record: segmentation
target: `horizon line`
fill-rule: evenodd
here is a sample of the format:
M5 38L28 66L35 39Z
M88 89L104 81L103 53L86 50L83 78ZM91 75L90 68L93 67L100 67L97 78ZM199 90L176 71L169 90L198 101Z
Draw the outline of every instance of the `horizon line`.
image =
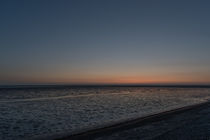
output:
M7 88L47 88L54 87L58 88L71 87L209 87L210 89L210 84L185 84L182 83L178 84L20 84L6 85L0 85L0 89Z

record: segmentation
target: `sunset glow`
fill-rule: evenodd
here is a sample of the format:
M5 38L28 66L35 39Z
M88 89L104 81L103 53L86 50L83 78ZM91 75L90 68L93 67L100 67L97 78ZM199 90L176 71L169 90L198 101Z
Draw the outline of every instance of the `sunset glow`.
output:
M40 1L21 3L16 2L12 3L6 2L1 9L1 20L0 65L1 69L0 74L0 84L4 85L19 84L123 84L151 84L155 83L186 84L210 84L210 46L209 38L210 30L209 26L210 22L209 17L209 8L205 2L197 4L193 2L190 4L181 2L155 2L151 3L146 1L115 1L98 2L94 1L81 3L76 1L56 2L47 3Z

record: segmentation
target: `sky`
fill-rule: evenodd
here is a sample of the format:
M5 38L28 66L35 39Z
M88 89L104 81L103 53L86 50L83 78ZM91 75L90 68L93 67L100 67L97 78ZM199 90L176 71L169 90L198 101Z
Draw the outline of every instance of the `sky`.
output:
M29 0L0 0L0 85L11 84L210 84L210 7L210 1L206 0Z

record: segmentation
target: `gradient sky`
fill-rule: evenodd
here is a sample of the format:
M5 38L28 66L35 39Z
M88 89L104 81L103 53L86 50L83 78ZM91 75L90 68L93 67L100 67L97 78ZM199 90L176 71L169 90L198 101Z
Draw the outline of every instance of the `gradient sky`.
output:
M0 84L57 84L59 83L72 84L135 83L181 83L210 84L210 1L208 0L150 0L67 0L17 0L13 1L7 0L0 1Z

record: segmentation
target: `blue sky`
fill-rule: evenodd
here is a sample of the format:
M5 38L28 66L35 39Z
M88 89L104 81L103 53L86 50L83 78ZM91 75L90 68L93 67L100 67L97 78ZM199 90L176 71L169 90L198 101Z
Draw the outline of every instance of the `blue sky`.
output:
M195 1L191 0L170 0L145 0L140 1L134 0L76 0L44 1L40 0L24 1L0 1L0 68L0 84L45 84L68 83L72 84L99 83L185 83L210 84L210 27L209 29L210 21L210 2L206 0Z

